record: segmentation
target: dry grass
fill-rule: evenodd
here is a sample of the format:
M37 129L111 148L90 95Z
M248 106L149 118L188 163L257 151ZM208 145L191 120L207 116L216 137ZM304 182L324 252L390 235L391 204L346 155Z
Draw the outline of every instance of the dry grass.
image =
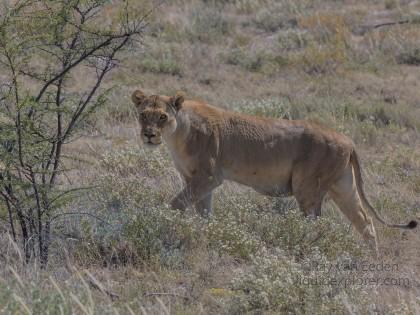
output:
M398 265L398 271L357 274L365 278L372 276L410 279L410 285L328 286L301 286L288 282L290 276L315 277L308 264L316 262L336 263L350 257L356 261L372 261L358 236L330 202L326 203L323 220L317 223L308 222L297 214L292 200L283 201L266 198L234 184L226 184L215 193L216 216L209 223L190 212L183 216L166 208L166 204L182 184L165 149L152 153L144 151L137 141L136 125L129 99L130 92L138 86L151 93L169 94L182 89L191 97L197 97L219 106L260 115L318 120L349 135L357 143L363 163L366 190L375 207L390 221L402 221L420 214L420 167L419 46L420 30L415 22L372 29L366 28L380 14L400 18L419 9L417 3L410 1L365 2L244 0L176 0L163 4L152 16L144 50L134 46L134 54L127 56L107 84L116 86L106 107L98 112L83 137L66 147L89 162L74 162L73 169L62 182L67 185L94 185L98 187L80 195L61 211L86 214L62 216L54 225L54 241L48 270L40 271L36 262L23 266L19 245L10 240L5 222L1 220L0 314L11 314L244 314L310 313L377 314L419 314L419 232L401 232L377 226L382 256L377 262L387 262ZM339 271L338 278L348 274ZM1 218L7 218L1 208Z

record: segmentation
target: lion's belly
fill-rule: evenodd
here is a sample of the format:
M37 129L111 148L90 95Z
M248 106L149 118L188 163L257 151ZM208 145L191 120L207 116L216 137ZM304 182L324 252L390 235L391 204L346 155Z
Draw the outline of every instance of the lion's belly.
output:
M250 187L263 194L271 196L287 196L291 194L291 165L283 163L281 167L278 163L273 163L267 164L261 167L257 167L253 164L245 165L241 165L239 162L225 169L223 171L224 178Z

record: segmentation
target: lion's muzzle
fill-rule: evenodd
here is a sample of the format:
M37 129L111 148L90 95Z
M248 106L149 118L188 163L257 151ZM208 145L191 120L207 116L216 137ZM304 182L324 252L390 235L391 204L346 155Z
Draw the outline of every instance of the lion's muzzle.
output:
M157 132L154 131L150 129L147 129L143 131L142 135L142 139L144 143L144 144L154 146L152 145L157 145L161 144L162 140L161 139L161 135Z

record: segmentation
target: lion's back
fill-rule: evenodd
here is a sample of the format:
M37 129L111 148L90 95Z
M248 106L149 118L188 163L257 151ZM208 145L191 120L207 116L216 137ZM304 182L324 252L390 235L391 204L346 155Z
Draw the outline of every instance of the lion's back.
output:
M325 126L311 121L278 119L248 115L229 111L197 101L187 101L185 108L191 117L197 133L201 130L207 131L201 137L214 136L218 137L225 153L237 156L243 153L247 155L255 156L255 162L260 155L263 162L267 159L264 155L269 154L274 154L282 156L286 154L292 158L299 158L311 156L321 156L334 158L349 155L354 147L352 140L343 134Z

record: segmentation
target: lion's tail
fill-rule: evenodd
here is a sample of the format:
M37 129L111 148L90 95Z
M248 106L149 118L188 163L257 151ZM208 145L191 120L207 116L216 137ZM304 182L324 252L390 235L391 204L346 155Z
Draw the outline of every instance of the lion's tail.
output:
M361 170L358 157L356 152L354 149L350 157L350 163L352 164L354 171L356 181L356 185L358 193L364 206L368 208L370 211L376 218L379 221L386 226L394 228L413 229L417 227L418 223L415 219L406 224L394 224L386 222L377 212L370 204L367 199L363 189L363 180L361 174Z

